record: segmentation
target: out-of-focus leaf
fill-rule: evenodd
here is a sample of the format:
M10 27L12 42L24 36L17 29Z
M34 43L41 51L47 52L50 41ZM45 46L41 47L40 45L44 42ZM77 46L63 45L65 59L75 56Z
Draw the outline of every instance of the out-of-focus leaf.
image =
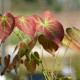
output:
M9 36L12 32L15 26L15 20L14 16L10 13L6 13L5 12L4 17L0 14L0 40L1 38L2 42L6 42L5 41Z
M31 60L26 59L24 63L26 68L30 74L32 77L32 75L36 69L36 63L35 59L31 56Z
M32 56L35 60L37 65L39 66L39 61L40 63L39 59L40 59L38 52L34 52L32 55Z
M72 28L67 28L66 31L67 33L73 40L78 42L79 44L80 42L80 30L74 27Z
M18 53L14 58L12 63L6 68L2 71L1 75L3 75L9 72L13 69L15 69L16 74L17 72L17 67L19 67L20 63L24 63L23 62L22 58L20 61L18 58ZM24 51L20 54L21 58L26 54L24 53L28 51L29 50L25 47L27 46L24 47L24 43L21 42L20 45L21 50L22 49L26 48L25 50L27 51ZM31 42L27 44L31 49L32 47L33 41L31 41Z
M1 40L0 47L1 47L2 42Z
M0 59L0 66L2 66L1 63L1 56Z
M56 79L57 80L75 80L71 77L64 77Z
M1 75L3 75L11 71L14 67L11 63L8 67L9 68L5 68L5 70L1 72Z
M63 45L65 45L70 48L78 52L80 52L80 46L77 45L74 41L64 37L64 38L62 42Z
M6 56L4 58L4 62L6 69L9 65L10 61L10 55Z
M43 14L43 19L37 15L33 15L32 17L35 21L36 25L36 31L39 32L40 32L46 37L54 42L59 46L61 41L62 41L62 40L64 36L64 30L62 24L61 26L61 22L60 24L56 19L49 11L45 11Z
M25 16L19 16L15 18L15 25L22 31L26 34L30 36L32 38L34 38L35 33L36 29L36 25L34 21L34 20L29 17Z
M14 54L15 52L20 46L20 44L16 45L16 46L13 52Z
M59 50L58 49L58 45L45 37L42 35L41 34L38 38L39 43L43 46L43 48L54 56L55 54L54 55L55 51Z

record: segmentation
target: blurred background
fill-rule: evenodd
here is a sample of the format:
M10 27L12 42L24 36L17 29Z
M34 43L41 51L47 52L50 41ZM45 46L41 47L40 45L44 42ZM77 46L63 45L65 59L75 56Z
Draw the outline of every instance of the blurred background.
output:
M0 13L2 14L6 12L10 12L15 16L22 15L31 16L35 14L40 16L42 17L43 12L47 10L50 10L52 13L63 26L65 31L67 27L73 27L73 26L79 29L80 29L80 0L0 0ZM68 49L65 57L64 60L63 60L59 70L60 72L59 76L70 76L74 77L74 80L80 80L80 62L79 64L80 58L80 53L74 51L70 49ZM13 32L7 40L6 43L2 45L2 49L0 49L0 52L4 54L2 55L5 56L7 54L12 54L13 51L16 44L17 45L19 43L19 39L17 37ZM53 65L54 67L54 71L56 71L58 64L55 60L55 58L51 55L45 51L43 50L44 57L43 60L43 64L45 68L46 68L48 72L51 72L53 69ZM27 71L24 66L23 64L22 66L21 64L19 72L20 71L18 75L15 74L13 70L10 74L8 74L3 77L2 75L2 79L0 79L1 80L20 80L20 79L20 77L26 75L27 77ZM66 47L64 46L62 47L60 47L58 51L55 53L57 57L58 61L59 61L64 54L66 49ZM34 75L33 76L33 80L45 80L43 74L42 74L37 67L37 70ZM36 50L40 53L40 58L42 55L41 51L38 44L33 50L33 51L37 51ZM21 32L21 35L23 35L25 34ZM44 79L39 79L40 77L40 76ZM36 73L39 72L39 75L37 74ZM21 80L25 80L23 79L21 79ZM29 79L29 74L28 77ZM47 65L47 69L46 67ZM36 75L36 79L35 77Z

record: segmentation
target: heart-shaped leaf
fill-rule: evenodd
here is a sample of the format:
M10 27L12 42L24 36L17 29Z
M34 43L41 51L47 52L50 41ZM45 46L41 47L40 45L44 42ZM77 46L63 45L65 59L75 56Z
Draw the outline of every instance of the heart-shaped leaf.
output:
M15 25L22 31L26 34L30 36L32 38L34 38L35 33L36 29L36 26L34 20L29 17L25 16L19 16L15 18Z
M63 37L64 37L64 33L63 26L62 27L61 23L59 23L56 19L49 11L45 11L43 14L43 21L42 18L36 15L34 15L31 17L35 20L36 26L36 31L39 32L40 32L46 37L54 42L59 46L61 41L62 41Z
M6 13L5 12L4 17L0 14L0 40L1 38L2 42L6 42L5 41L9 36L12 32L14 28L15 24L15 20L14 16L10 13Z
M80 30L74 27L72 28L67 28L66 31L69 36L75 41L79 43L80 43Z
M35 59L31 56L31 60L26 59L24 63L26 68L30 74L32 77L32 75L36 69L36 63Z
M48 39L42 35L41 34L38 38L39 43L43 46L43 48L54 56L56 54L54 54L56 50L57 52L58 48L57 44Z

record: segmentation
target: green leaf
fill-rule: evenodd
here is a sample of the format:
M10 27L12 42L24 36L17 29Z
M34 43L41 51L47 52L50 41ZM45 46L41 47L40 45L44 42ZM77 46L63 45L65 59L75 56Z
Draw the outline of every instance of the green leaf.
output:
M32 54L32 56L35 60L37 65L39 66L39 61L40 63L39 59L40 59L38 52L34 52L34 54Z
M72 28L67 28L66 31L67 33L72 39L73 40L79 43L80 43L80 30L74 27Z

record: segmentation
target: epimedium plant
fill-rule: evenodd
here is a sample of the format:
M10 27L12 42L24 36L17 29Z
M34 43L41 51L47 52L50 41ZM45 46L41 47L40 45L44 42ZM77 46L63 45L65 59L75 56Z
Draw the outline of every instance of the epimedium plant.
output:
M3 17L0 13L0 34L1 44L5 43L6 39L9 37L12 32L14 32L18 37L21 41L16 46L13 53L18 49L17 55L14 58L11 64L10 63L10 55L4 57L4 60L5 68L1 73L1 75L3 75L9 72L13 69L14 69L17 74L17 66L18 68L20 64L24 64L27 70L30 73L31 77L36 69L36 66L42 63L42 61L40 59L38 52L34 52L33 54L30 54L34 46L35 46L37 41L42 45L45 50L51 54L52 54L53 58L55 55L55 51L57 51L60 45L66 45L66 46L79 52L80 52L80 49L79 45L76 44L76 42L80 43L80 36L77 34L80 34L80 30L79 30L75 28L67 28L66 30L67 34L64 33L64 30L62 25L52 14L52 13L48 10L43 13L43 18L39 17L41 16L35 15L30 16L32 17L24 16L20 15L20 16L15 17L10 13L5 13ZM19 33L18 35L14 30L15 27L18 27L21 31L25 33L25 36L23 37L21 37ZM55 80L65 80L66 78L59 78L60 79L55 78ZM30 40L25 40L27 37L28 35L30 38ZM26 59L23 61L22 57L25 56L26 56ZM45 77L50 80L48 76L47 77L43 71ZM67 80L68 79L73 80L73 78L67 77ZM1 62L1 56L0 59L0 65L2 65ZM78 36L77 37L77 38L74 37Z

